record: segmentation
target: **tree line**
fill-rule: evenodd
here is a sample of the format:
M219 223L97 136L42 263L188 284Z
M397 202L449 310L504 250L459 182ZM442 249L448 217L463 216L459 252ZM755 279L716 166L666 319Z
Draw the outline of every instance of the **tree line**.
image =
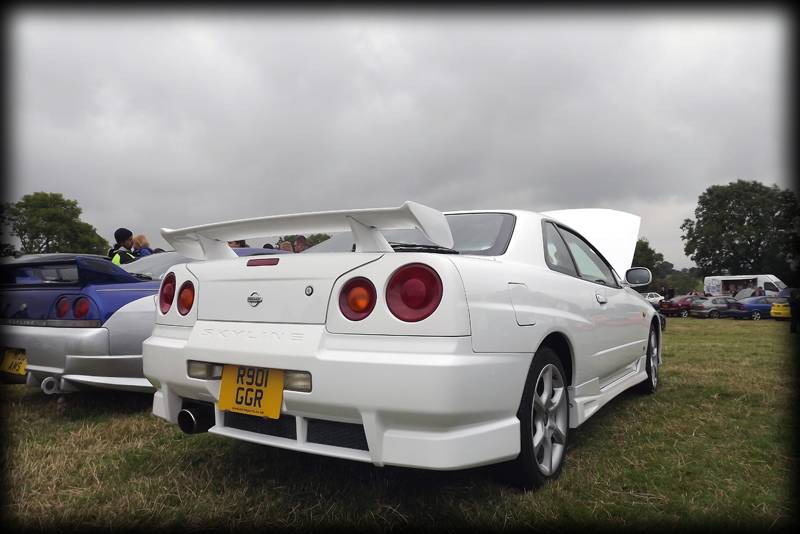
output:
M797 267L800 262L800 197L796 192L752 181L738 180L725 185L711 185L699 196L694 219L686 218L680 227L684 250L697 267L678 270L658 252L652 248L646 238L638 239L633 265L648 267L654 275L649 288L674 287L677 293L702 288L702 277L710 275L735 274L774 274L792 287L800 286ZM106 254L109 243L89 224L79 219L82 211L76 200L66 198L60 193L35 192L24 196L17 202L6 202L0 205L0 221L6 233L17 237L21 244L18 252L11 243L0 243L0 255L64 252ZM328 238L328 234L313 234L306 237L312 246ZM281 236L278 241L293 241L296 235Z

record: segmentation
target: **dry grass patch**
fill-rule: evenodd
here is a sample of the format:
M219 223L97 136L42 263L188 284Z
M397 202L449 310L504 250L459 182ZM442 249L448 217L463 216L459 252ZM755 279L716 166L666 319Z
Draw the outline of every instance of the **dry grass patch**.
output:
M795 387L788 324L765 321L670 319L666 336L660 393L651 397L625 392L572 434L563 477L536 493L523 493L505 485L493 467L451 472L388 468L270 448L211 435L187 436L151 415L148 396L110 392L82 393L68 397L66 405L22 385L3 385L5 498L2 511L11 525L52 528L64 526L141 528L170 526L193 529L350 526L364 529L489 527L549 530L590 525L674 528L787 526L798 519L788 487L796 463L789 446L797 425L791 414Z

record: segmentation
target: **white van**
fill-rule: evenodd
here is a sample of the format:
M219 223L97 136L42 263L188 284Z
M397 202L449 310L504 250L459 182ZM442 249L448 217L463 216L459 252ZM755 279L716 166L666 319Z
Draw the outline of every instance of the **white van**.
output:
M773 275L769 274L754 274L752 275L732 275L710 276L704 278L704 292L713 296L717 296L724 295L728 296L733 295L742 289L747 288L756 289L758 286L763 288L766 296L777 296L780 290L787 286L780 279Z

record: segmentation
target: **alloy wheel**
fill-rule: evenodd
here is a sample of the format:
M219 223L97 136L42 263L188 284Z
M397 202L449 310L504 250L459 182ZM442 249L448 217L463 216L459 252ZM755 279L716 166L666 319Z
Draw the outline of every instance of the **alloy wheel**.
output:
M531 427L534 458L541 473L547 477L557 470L563 457L567 432L567 393L563 376L557 367L552 364L547 364L537 378L533 396L532 423Z
M651 328L649 339L649 352L648 357L651 371L650 378L653 390L655 390L658 384L659 349L657 336L655 330Z
M751 316L752 318L752 320L759 320L761 319L761 315L759 311L753 311Z

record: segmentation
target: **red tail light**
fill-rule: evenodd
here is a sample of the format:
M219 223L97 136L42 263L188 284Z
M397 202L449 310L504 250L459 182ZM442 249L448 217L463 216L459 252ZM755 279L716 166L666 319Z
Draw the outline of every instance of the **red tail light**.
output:
M76 319L82 319L87 316L90 310L90 304L88 299L84 297L80 297L74 302L73 307L73 314Z
M69 310L70 308L69 299L65 297L61 297L63 298L59 299L56 305L56 313L58 318L64 318Z
M191 309L194 303L195 291L192 282L187 281L182 284L179 292L177 306L178 312L182 315L186 315Z
M362 277L358 277L350 280L345 284L340 293L339 298L340 309L345 317L353 321L358 321L363 319L369 315L374 308L376 301L376 291L374 286L370 280Z
M386 302L392 314L399 319L406 322L415 322L425 319L435 311L441 300L443 292L442 282L438 274L429 266L419 263L405 265L395 271L388 281L386 292Z
M162 314L167 314L174 300L176 285L176 281L174 273L170 272L166 276L163 281L159 294L159 303Z

